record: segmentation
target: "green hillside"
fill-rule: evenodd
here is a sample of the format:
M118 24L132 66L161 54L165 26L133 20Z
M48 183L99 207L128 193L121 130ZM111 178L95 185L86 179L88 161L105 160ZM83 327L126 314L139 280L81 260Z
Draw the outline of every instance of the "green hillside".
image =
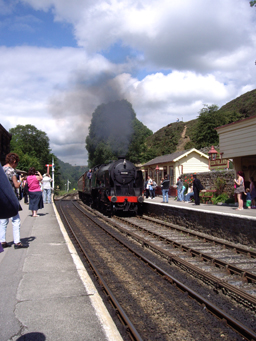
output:
M244 118L256 115L256 89L255 89L244 94L229 102L220 108L219 111L220 114L225 115L231 116L235 113L239 113L241 116L241 118Z
M64 162L59 159L58 160L59 165L60 181L60 189L63 190L65 189L65 183L66 185L68 180L69 181L72 183L68 186L71 188L77 188L77 182L80 177L88 168L87 166L72 166L71 164L67 163Z
M198 149L204 149L213 145L218 145L219 143L218 135L215 129L216 127L231 123L251 116L256 115L256 90L252 90L229 102L219 109L216 105L206 106L201 110L197 119L185 122L177 122L168 124L146 139L147 156L151 158L161 155L169 154L178 151L189 149L194 147Z

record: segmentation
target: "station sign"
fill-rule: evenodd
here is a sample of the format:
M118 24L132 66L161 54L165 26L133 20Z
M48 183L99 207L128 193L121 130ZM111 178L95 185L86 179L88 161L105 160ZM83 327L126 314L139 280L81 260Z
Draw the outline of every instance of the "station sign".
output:
M209 160L209 163L210 169L217 167L222 168L229 168L229 161L230 160L221 158L217 158L214 160Z

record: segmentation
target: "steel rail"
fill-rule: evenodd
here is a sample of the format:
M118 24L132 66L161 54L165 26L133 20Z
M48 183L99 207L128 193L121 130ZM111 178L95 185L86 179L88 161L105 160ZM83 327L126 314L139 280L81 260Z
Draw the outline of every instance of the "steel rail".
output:
M256 298L253 296L243 291L224 281L219 279L184 260L168 251L164 250L153 243L138 235L122 227L111 220L111 224L123 233L130 236L135 240L140 243L144 246L149 248L155 252L163 255L168 261L173 263L189 272L191 272L202 280L214 286L216 290L221 290L225 293L235 295L235 298L239 297L240 301L247 306L251 308L256 308ZM86 209L90 211L94 214L101 216L99 212L95 211L90 208L86 207ZM124 220L127 223L131 223ZM140 227L140 229L144 229Z
M217 267L219 267L225 269L228 273L232 274L233 273L241 276L243 280L247 280L247 282L256 282L256 275L250 272L243 269L241 269L236 266L217 259L209 255L196 250L181 243L172 240L167 237L165 237L156 232L152 231L150 231L136 224L135 223L118 217L122 222L122 220L134 227L139 229L151 235L152 235L159 239L157 240L161 240L165 241L173 246L173 247L178 248L185 252L189 252L192 256L196 256L201 258L202 260L209 261ZM195 234L193 234L193 236L198 236ZM179 231L183 233L183 230Z
M245 254L249 257L254 258L256 258L256 251L249 250L243 247L238 246L228 242L224 242L220 240L216 240L216 239L209 236L203 236L191 230L188 231L188 229L184 228L172 223L161 221L161 220L150 217L146 217L144 216L139 218L142 220L147 220L155 223L162 226L166 226L170 227L175 230L181 231L189 235L192 235L198 238L198 239L202 239L206 241L211 242L215 244L223 246L228 249L232 249L234 251L239 254Z
M230 284L216 278L216 277L193 265L168 251L164 250L153 243L142 237L124 228L112 221L111 223L125 234L130 236L139 242L144 246L148 247L152 250L156 250L157 252L162 254L170 262L172 262L189 270L201 277L207 279L207 281L214 285L216 289L223 289L226 291L233 293L238 296L244 301L250 303L248 304L256 307L256 298L249 294L237 288Z
M113 236L100 222L94 222L101 228L129 250L135 255L148 265L172 284L175 284L181 291L185 292L192 298L204 305L205 308L220 319L225 321L230 327L248 340L252 341L256 341L256 333L252 330L220 309L202 296L198 294L194 291L166 272L148 259L138 252L134 250L125 242L120 240L117 236ZM75 205L76 208L91 219L88 214L81 208ZM127 231L124 232L129 235L133 234ZM106 221L113 223L110 219L106 219ZM118 229L121 227L119 225ZM145 240L146 244L148 242Z
M90 266L99 282L99 283L104 289L104 290L107 294L107 296L112 305L116 311L120 320L125 327L127 332L132 340L137 341L143 341L143 340L130 320L113 294L100 274L93 262L90 258L88 254L85 250L82 244L81 244L68 220L60 204L60 209L63 216L67 224L75 239L86 258ZM77 208L76 204L74 206Z

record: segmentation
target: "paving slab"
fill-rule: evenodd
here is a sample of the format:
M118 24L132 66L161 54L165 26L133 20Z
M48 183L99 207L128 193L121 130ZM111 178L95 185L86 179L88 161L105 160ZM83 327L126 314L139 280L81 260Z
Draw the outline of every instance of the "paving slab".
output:
M237 206L235 205L221 205L205 204L195 205L194 203L190 202L189 203L183 202L179 202L173 197L169 197L168 203L163 203L162 200L163 200L161 195L157 196L153 199L148 198L148 199L144 198L145 203L167 206L171 206L175 207L182 208L192 211L197 210L195 211L209 212L220 215L227 215L236 216L242 218L248 218L254 220L256 220L256 209L249 209L245 208L242 210L237 210Z
M20 213L22 223L21 228L21 241L29 243L29 248L23 249L6 248L0 255L0 292L1 298L0 321L0 341L16 340L21 341L40 341L49 340L74 341L89 340L103 341L108 340L121 341L122 339L88 274L78 256L61 223L54 205L45 205L44 209L38 211L39 217L35 218L32 217L27 205L21 202L23 209ZM11 221L7 228L7 242L13 242Z

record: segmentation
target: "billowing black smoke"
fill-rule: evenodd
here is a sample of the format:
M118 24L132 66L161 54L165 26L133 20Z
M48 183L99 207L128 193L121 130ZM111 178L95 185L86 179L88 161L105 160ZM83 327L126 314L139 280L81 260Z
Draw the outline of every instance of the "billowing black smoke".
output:
M130 103L125 100L121 100L117 101L111 102L98 106L93 114L89 130L89 134L86 140L86 146L89 153L89 158L92 164L97 160L102 160L112 156L116 157L119 155L126 155L128 151L132 136L134 131L133 127L135 116L135 114ZM101 159L97 155L98 153L107 154Z

